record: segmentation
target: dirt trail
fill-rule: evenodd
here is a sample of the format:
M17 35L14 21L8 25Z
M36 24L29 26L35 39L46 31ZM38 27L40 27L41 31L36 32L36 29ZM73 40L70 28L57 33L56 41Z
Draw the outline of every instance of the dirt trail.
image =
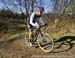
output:
M75 42L72 42L68 41L71 43L67 43L65 40L61 42L61 40L59 40L55 42L55 46L53 52L47 53L46 53L42 51L38 48L33 48L35 47L30 48L27 46L24 40L25 39L19 38L14 38L16 39L11 38L11 39L4 41L0 41L0 58L75 58Z

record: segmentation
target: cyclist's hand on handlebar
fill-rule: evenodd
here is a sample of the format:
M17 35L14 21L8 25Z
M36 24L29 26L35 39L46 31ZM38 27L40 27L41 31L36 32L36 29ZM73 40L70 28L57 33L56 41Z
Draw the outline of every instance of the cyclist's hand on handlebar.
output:
M48 26L49 25L45 24L41 26L40 25L38 29L42 27Z

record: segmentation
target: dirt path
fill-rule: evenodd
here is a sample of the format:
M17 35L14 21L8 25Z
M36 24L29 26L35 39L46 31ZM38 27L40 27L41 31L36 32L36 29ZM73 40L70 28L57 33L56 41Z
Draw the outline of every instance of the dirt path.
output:
M0 41L0 58L75 58L75 42L72 41L72 42L68 41L67 43L66 40L63 40L63 41L62 40L57 40L57 41L55 41L55 46L53 52L50 52L50 53L46 53L42 51L39 48L34 48L34 47L30 48L26 44L24 40L24 39L21 38L14 38L14 39L12 38L5 41ZM18 35L17 35L18 36ZM14 37L14 36L13 37ZM62 42L61 42L62 41Z

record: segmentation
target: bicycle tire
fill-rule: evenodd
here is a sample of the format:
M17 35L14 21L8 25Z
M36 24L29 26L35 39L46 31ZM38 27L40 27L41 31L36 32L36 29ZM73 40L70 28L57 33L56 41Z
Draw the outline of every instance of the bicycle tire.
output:
M51 52L52 51L54 47L54 43L53 38L50 34L42 32L42 35L44 36L39 36L38 39L39 37L38 44L42 51L47 52ZM46 48L42 46L44 45L45 46L46 43L46 46L48 41L49 43L48 42L49 45L49 49L48 50L44 49ZM43 39L47 41L44 43L42 41ZM47 48L48 48L48 47L47 47Z

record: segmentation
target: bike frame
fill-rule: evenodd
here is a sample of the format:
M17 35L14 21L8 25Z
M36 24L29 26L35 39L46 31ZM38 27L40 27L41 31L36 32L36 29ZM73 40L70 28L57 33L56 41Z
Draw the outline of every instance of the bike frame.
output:
M38 29L37 29L34 35L35 38L33 39L35 40L34 43L36 42L39 35L39 33L42 37L43 35L41 29L41 28L45 26L42 26ZM45 27L45 29L46 29L46 28Z

